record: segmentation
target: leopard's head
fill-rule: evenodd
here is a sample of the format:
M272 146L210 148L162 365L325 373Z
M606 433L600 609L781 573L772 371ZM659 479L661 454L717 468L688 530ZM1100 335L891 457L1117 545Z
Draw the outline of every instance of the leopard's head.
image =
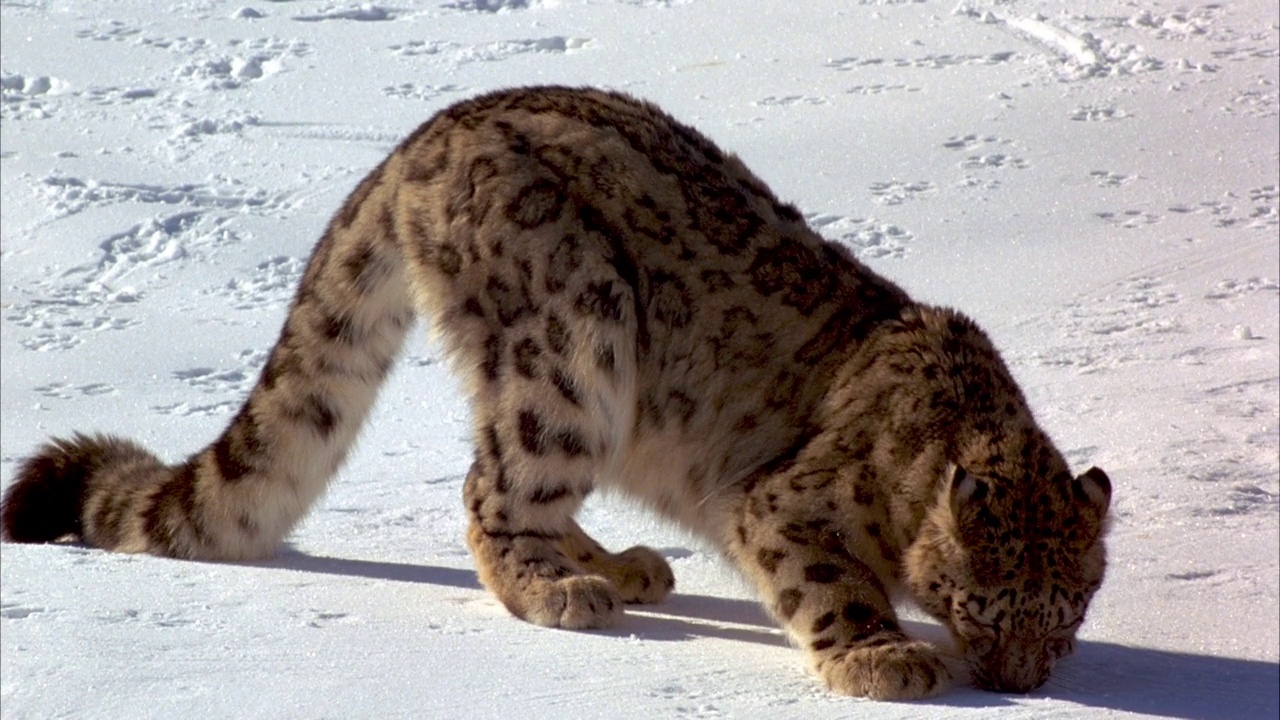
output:
M923 522L919 535L908 551L905 572L907 583L922 606L947 626L964 655L976 685L994 691L1028 692L1047 682L1055 662L1074 651L1076 634L1090 601L1103 579L1106 563L1104 538L1112 487L1106 473L1095 467L1074 478L1067 471L1043 480L978 476L957 466L950 472L950 482Z

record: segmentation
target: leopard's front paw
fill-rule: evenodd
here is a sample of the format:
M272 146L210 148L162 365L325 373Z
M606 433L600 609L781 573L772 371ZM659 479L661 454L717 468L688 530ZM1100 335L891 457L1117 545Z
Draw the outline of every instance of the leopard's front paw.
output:
M616 625L623 615L623 601L618 591L610 581L602 577L575 575L557 579L535 579L523 588L518 609L512 606L513 612L524 619L537 625L570 629L585 629L606 628Z
M675 581L673 573L667 561L655 551L650 548L642 546L635 546L613 556L610 560L614 567L605 573L616 585L623 599L628 603L652 604L661 602L666 599L674 587Z
M881 700L911 700L933 696L942 691L950 681L951 675L940 653L929 643L903 638L899 641L870 646L837 649L833 648L815 658L816 669L827 685L835 692Z

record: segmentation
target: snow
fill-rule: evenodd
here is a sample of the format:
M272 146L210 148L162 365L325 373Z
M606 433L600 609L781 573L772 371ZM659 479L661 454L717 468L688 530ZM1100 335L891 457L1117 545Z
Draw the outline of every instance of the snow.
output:
M5 717L528 717L805 717L1068 718L1152 716L1212 720L1280 716L1280 66L1280 10L1274 2L1209 3L1144 0L978 0L782 3L763 0L498 0L416 3L7 0L0 5L0 203L1 478L8 484L18 460L48 435L96 429L131 435L174 461L215 438L256 379L310 247L344 196L405 134L446 104L495 87L549 82L611 86L650 98L732 150L813 222L923 300L959 306L978 319L1000 345L1041 419L1076 467L1104 466L1116 485L1110 573L1083 629L1081 647L1045 687L1023 697L959 688L924 704L885 704L833 696L822 689L736 576L708 547L615 497L592 500L582 523L608 545L652 544L672 562L679 591L666 605L632 611L618 629L590 634L539 629L513 619L479 587L463 538L461 479L469 463L467 408L423 332L411 344L345 471L277 558L257 564L210 564L121 555L70 545L0 546L0 703ZM941 639L939 627L911 612L909 630Z

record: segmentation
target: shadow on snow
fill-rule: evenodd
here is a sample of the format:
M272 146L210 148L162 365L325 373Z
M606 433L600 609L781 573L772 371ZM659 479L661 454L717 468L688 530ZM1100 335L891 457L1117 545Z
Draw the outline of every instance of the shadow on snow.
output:
M1280 664L1125 646L1107 642L1081 641L1076 656L1062 663L1046 686L1025 697L1029 700L1052 699L1080 705L1191 720L1231 720L1280 717ZM785 647L789 641L757 603L739 599L677 593L658 606L631 606L622 625L602 633L654 641L678 641L704 637ZM298 571L435 585L483 591L474 571L454 568L315 556L293 550L258 566L287 568ZM994 694L971 689L960 688L924 703L959 707L995 707L1016 705L1019 696ZM941 630L927 624L907 622L907 631L936 641Z

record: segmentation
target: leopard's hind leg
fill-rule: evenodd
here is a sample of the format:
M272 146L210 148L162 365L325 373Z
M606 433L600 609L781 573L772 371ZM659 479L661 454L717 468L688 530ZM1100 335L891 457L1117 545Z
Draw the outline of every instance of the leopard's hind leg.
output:
M631 420L626 401L626 363L618 358L632 351L625 326L601 328L597 317L573 317L574 310L551 301L528 319L491 335L501 370L478 377L473 409L476 432L476 458L465 483L464 496L470 519L468 538L483 583L517 616L539 625L570 628L599 628L616 624L625 602L653 602L664 598L673 583L668 565L653 551L637 547L616 555L607 552L581 529L573 518L601 473L606 471Z
M626 443L633 424L635 328L630 285L618 275L589 237L548 244L532 232L531 237L510 239L503 262L483 261L463 268L444 296L446 301L438 317L455 363L469 381L477 455L463 493L470 518L468 537L483 583L517 616L539 625L572 628L606 627L618 621L625 601L651 597L632 587L634 573L622 569L637 553L610 563L606 554L587 562L579 560L585 550L597 547L574 522L575 513ZM560 292L543 293L552 261L537 255L543 247L554 253L570 242L582 242L575 270L553 280ZM644 557L641 566L658 568L652 558ZM665 585L663 576L648 581Z

